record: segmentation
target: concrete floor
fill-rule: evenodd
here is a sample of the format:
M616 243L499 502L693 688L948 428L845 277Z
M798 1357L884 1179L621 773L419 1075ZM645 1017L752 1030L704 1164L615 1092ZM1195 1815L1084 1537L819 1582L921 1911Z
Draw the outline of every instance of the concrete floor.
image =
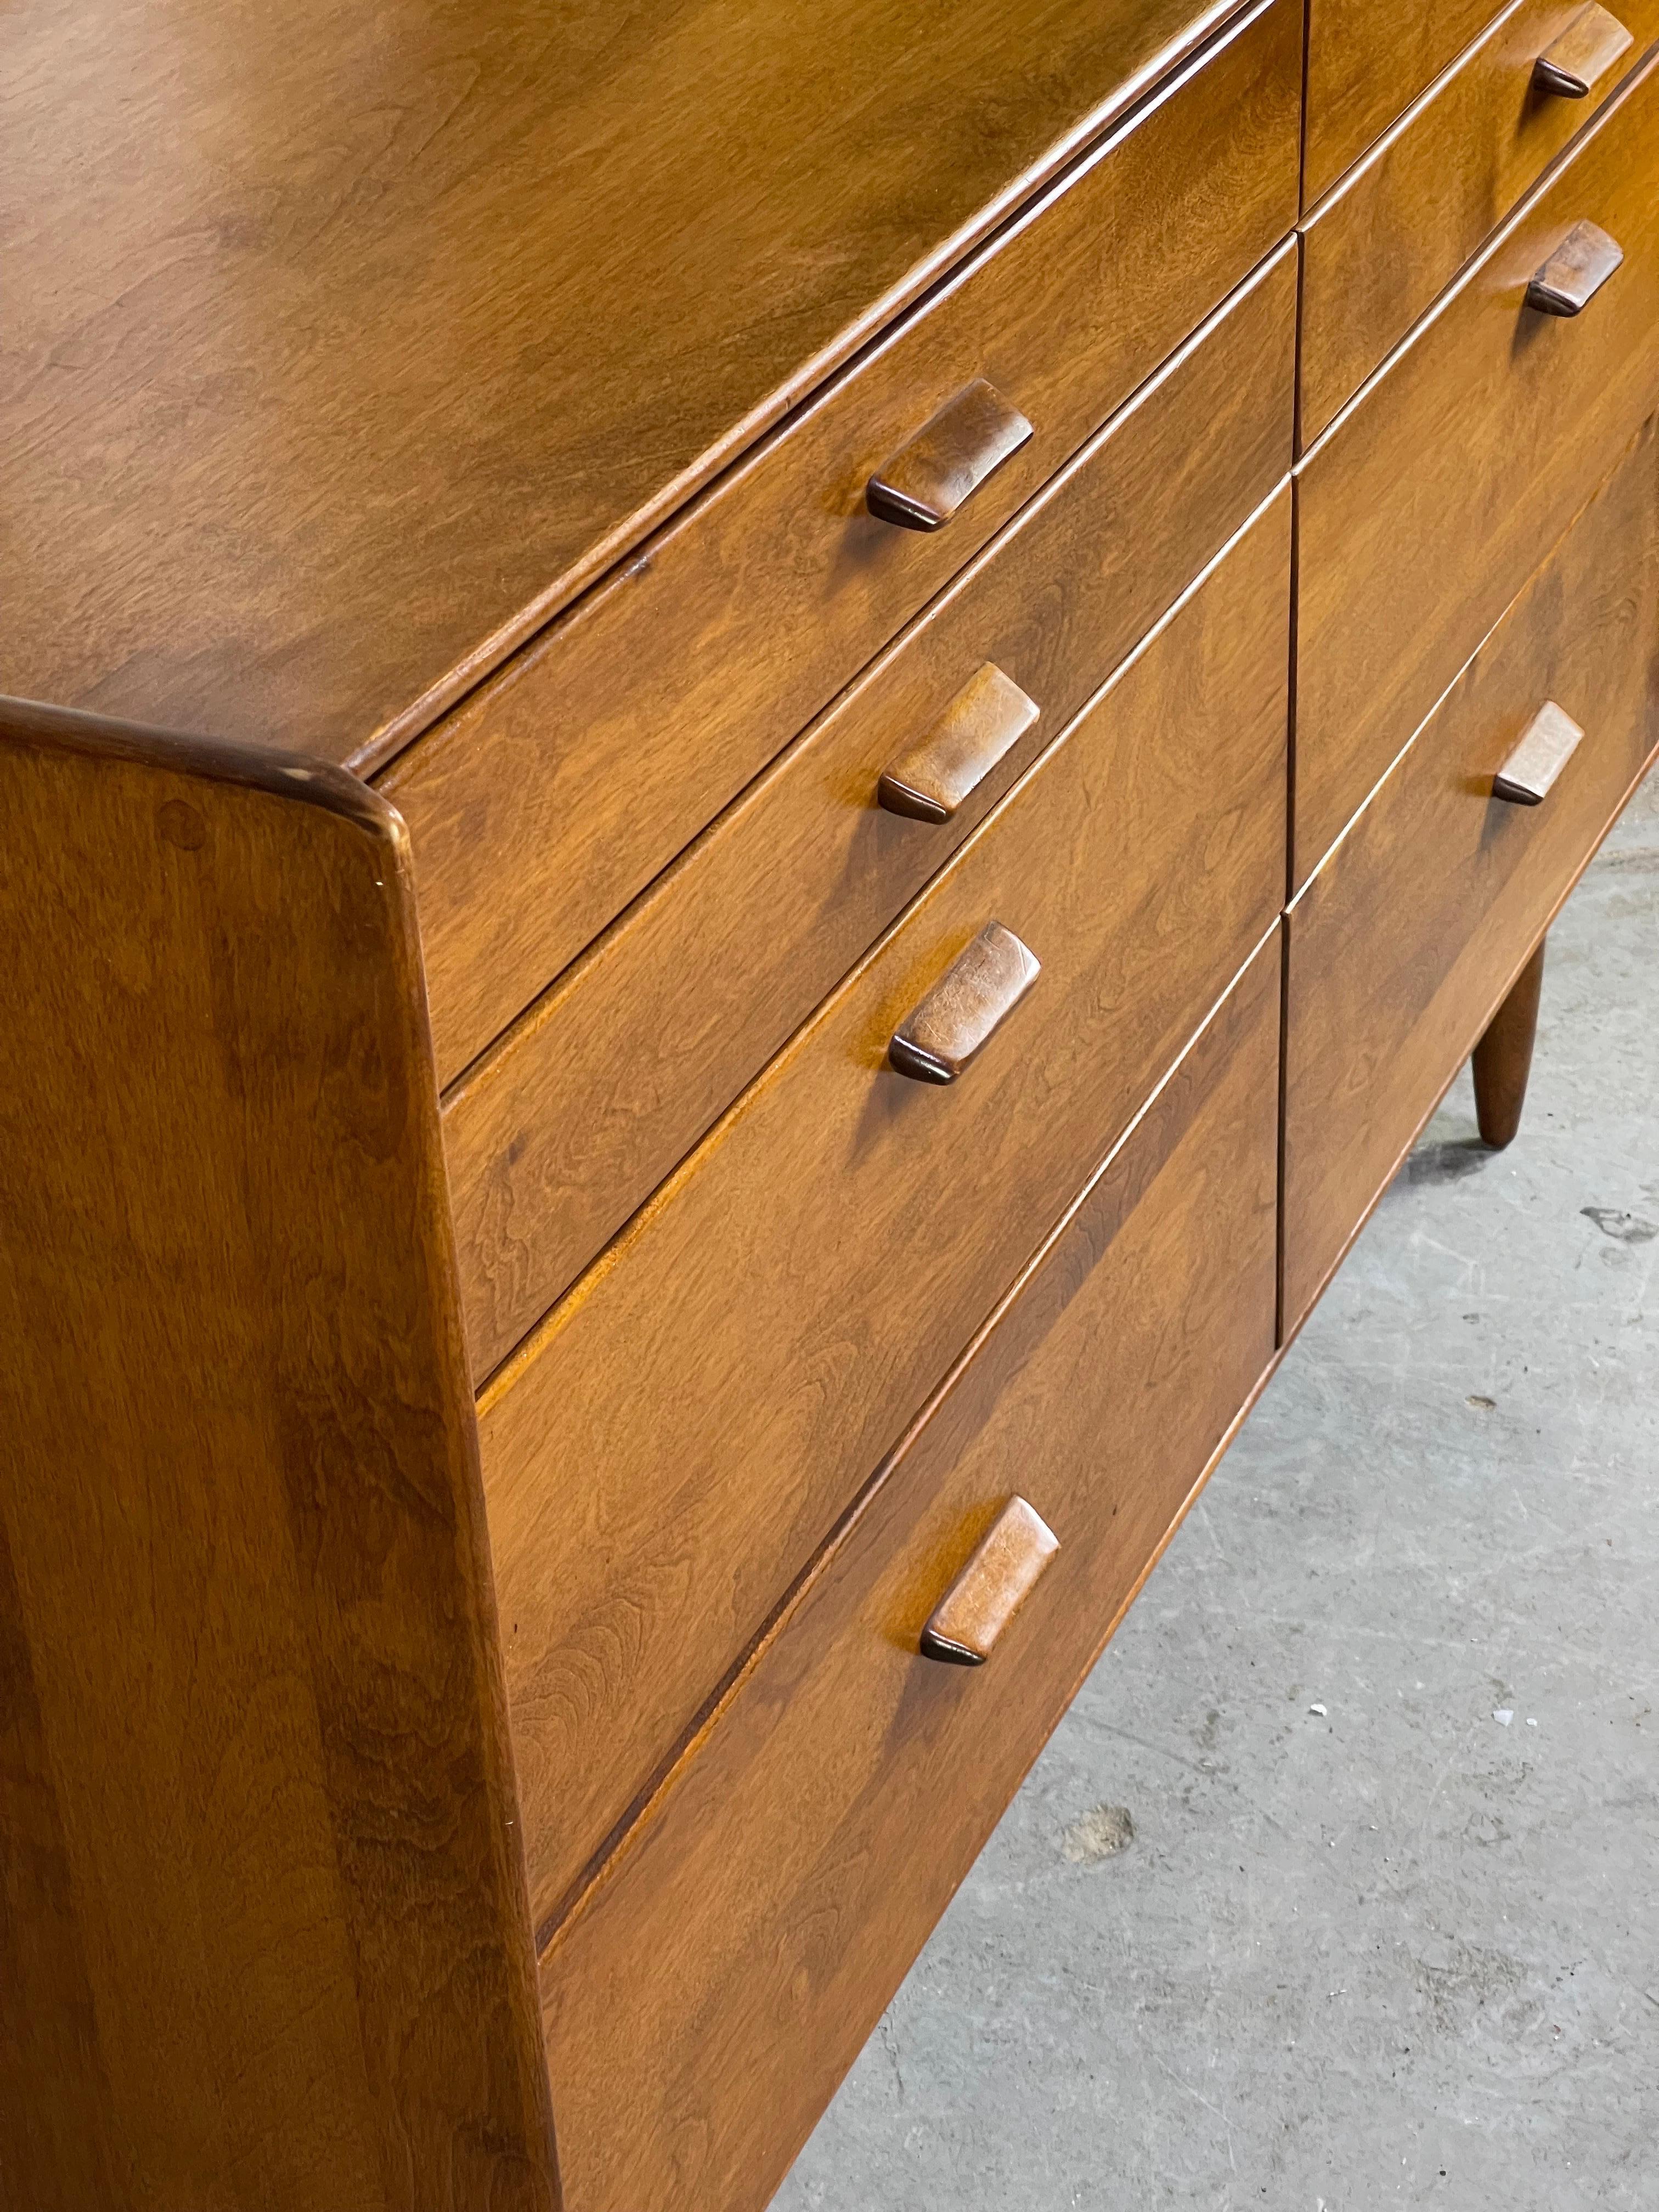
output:
M1528 1121L1507 1155L1480 1152L1464 1075L1007 1815L777 2198L778 2212L1146 2212L1157 2206L1359 2212L1395 2204L1481 2212L1648 2212L1659 2206L1659 777L1588 875L1553 933Z

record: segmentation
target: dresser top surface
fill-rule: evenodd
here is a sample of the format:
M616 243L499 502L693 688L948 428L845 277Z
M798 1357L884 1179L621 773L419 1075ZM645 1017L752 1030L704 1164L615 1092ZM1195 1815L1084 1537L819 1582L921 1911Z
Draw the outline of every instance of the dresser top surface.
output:
M1185 0L287 0L21 1L8 11L1 153L8 341L0 395L0 690L373 767L670 512L1237 5Z

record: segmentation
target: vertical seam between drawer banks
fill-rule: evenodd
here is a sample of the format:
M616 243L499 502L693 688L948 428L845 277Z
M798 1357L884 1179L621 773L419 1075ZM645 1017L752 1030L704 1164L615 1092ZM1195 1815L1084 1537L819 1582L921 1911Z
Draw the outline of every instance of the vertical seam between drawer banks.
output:
M1285 724L1285 910L1281 912L1278 1099L1276 1137L1276 1191L1273 1340L1279 1348L1284 1341L1285 1224L1285 1111L1287 1095L1290 970L1288 908L1296 885L1297 713L1299 645L1301 488L1293 460L1291 489L1288 661ZM1296 234L1297 263L1294 345L1292 453L1299 458L1302 442L1302 368L1306 245L1300 228ZM1309 49L1313 0L1310 0L1304 21L1303 70L1302 157L1305 178Z
M1287 1123L1291 999L1290 921L1288 914L1281 915L1278 1093L1276 1136L1275 1301L1274 1346L1282 1349L1285 1340L1287 1164L1286 1128Z
M570 1300L584 1296L624 1256L624 1246L659 1207L670 1204L680 1179L690 1171L699 1147L748 1109L767 1071L800 1047L810 1031L826 1018L833 1002L874 963L908 922L917 900L908 902L709 1126L702 1138L621 1224L569 1287L532 1325L476 1388L475 1402L481 1419L514 1388L519 1370L537 1358L537 1340ZM949 871L961 865L994 830L1014 801L1069 738L1073 731L1122 684L1232 553L1265 518L1280 497L1294 498L1291 477L1281 477L1242 524L1161 614L963 842L915 896L918 900Z
M1297 210L1299 221L1306 216L1309 94L1314 0L1305 0L1303 16L1301 100L1298 129Z

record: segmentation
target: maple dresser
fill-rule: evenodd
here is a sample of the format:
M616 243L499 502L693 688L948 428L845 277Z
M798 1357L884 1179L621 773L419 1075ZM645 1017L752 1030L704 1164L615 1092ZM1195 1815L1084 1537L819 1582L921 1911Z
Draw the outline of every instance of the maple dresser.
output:
M52 2212L760 2212L988 1832L1452 1076L1471 1053L1487 1140L1516 1134L1547 927L1659 742L1659 0L688 0L678 7L404 0L265 9L20 3L3 32L9 337L0 412L4 1465L0 1481L0 2197Z

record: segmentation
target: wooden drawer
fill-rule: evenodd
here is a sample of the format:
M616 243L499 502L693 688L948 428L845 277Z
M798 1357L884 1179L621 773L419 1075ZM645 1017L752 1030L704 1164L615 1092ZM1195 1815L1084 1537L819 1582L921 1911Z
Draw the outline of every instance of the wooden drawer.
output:
M1290 1326L1305 1313L1626 797L1659 737L1659 445L1651 424L1486 642L1289 914L1284 1310ZM1510 805L1492 796L1492 775L1544 702L1555 701L1586 732L1556 785L1538 806Z
M1540 92L1534 78L1538 59L1588 12L1580 0L1516 0L1315 211L1305 227L1300 434L1310 445L1575 133L1631 70L1659 31L1659 0L1620 0L1619 17L1595 9L1605 64L1584 97L1561 97Z
M474 1376L491 1370L703 1133L1289 469L1297 264L1290 245L1059 476L919 623L698 842L449 1097L444 1123ZM875 803L880 773L963 696L988 663L1020 686L1042 715L946 823L935 826L884 811Z
M381 784L410 824L421 890L423 946L441 1079L448 1082L690 841L1287 232L1296 217L1301 33L1299 0L1271 0L1117 131L1069 177L826 394L396 763ZM1033 423L1034 434L942 530L927 534L875 521L863 505L866 480L975 378L986 378Z
M1275 935L906 1443L542 1963L544 2011L567 2201L582 2212L759 2212L1206 1474L1273 1353L1279 949ZM1011 1492L1024 1495L1060 1539L1060 1550L981 1668L944 1666L919 1656L918 1635L932 1609Z
M1293 880L1303 882L1659 398L1659 198L1652 185L1659 140L1659 60L1650 60L1379 378L1302 463L1298 477L1300 580ZM1587 218L1620 243L1625 261L1579 316L1542 315L1524 304L1528 282L1571 230Z
M1306 147L1303 204L1312 205L1499 11L1500 0L1310 0L1308 35Z
M1286 489L1115 677L495 1379L480 1401L483 1468L533 1910L544 1926L884 1453L1270 926L1282 898L1289 532ZM893 1033L994 919L1030 946L1043 970L960 1081L945 1088L906 1079L886 1063Z

